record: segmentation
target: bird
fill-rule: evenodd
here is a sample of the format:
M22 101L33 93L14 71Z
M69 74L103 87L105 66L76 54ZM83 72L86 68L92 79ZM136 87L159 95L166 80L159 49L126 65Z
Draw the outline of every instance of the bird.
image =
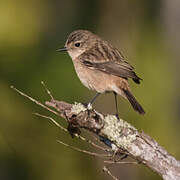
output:
M117 101L117 95L121 96L129 101L135 111L142 115L146 113L143 108L136 99L132 93L129 84L128 80L131 79L137 84L140 84L141 78L137 76L134 71L134 67L129 64L119 50L111 45L110 43L102 39L97 35L87 30L76 30L70 33L63 48L57 49L58 52L67 51L72 60L73 64L74 64L75 70L79 78L83 85L87 87L88 89L93 90L97 92L93 99L88 103L87 107L92 107L92 105L96 99L100 94L109 92L113 92L115 99L116 115L119 119L119 115Z

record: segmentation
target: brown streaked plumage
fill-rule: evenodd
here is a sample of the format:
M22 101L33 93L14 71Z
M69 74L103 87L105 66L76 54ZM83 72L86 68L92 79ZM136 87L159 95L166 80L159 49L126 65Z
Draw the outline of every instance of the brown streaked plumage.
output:
M144 114L145 112L141 106L132 94L129 87L128 80L130 77L135 83L140 84L140 79L136 74L133 67L127 62L125 60L123 56L119 51L106 41L103 40L98 36L89 31L85 30L78 30L71 33L66 41L65 48L58 50L67 50L67 51L72 59L77 74L82 83L88 88L96 91L99 93L110 92L114 92L116 101L116 94L118 94L129 100L129 101L134 109L141 114ZM118 114L117 107L117 100L116 102L116 110ZM92 104L97 96L96 96L91 102Z

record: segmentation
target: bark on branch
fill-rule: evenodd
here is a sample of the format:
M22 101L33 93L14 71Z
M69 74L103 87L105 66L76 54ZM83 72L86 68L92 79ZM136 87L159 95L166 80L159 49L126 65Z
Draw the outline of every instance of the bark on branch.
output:
M130 156L148 167L157 173L165 180L180 180L180 161L178 161L171 155L153 139L149 136L142 132L138 132L138 130L134 127L122 119L118 120L115 115L104 115L94 110L95 109L88 110L83 104L79 103L71 104L61 101L52 100L51 102L46 102L46 106L47 105L54 108L58 111L60 116L66 119L70 125L74 133L79 133L81 127L99 135L102 139L102 137L109 140L112 150L116 152L119 151L127 153Z

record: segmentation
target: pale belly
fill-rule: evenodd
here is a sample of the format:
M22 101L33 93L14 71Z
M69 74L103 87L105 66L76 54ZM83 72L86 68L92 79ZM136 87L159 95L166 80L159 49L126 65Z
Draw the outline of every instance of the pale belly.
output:
M116 92L119 94L119 89L116 85L115 80L120 78L115 76L109 75L107 74L97 70L93 70L86 67L78 62L73 62L75 67L76 72L79 78L83 85L92 90L94 90L100 93L115 91Z

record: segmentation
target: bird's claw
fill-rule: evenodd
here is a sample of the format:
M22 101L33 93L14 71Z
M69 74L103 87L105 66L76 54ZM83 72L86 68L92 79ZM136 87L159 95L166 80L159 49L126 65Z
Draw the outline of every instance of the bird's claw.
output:
M90 110L92 110L92 104L90 103L87 104L87 109Z
M86 106L84 107L88 109L86 110L92 110L92 104L90 103L83 103L83 105Z

